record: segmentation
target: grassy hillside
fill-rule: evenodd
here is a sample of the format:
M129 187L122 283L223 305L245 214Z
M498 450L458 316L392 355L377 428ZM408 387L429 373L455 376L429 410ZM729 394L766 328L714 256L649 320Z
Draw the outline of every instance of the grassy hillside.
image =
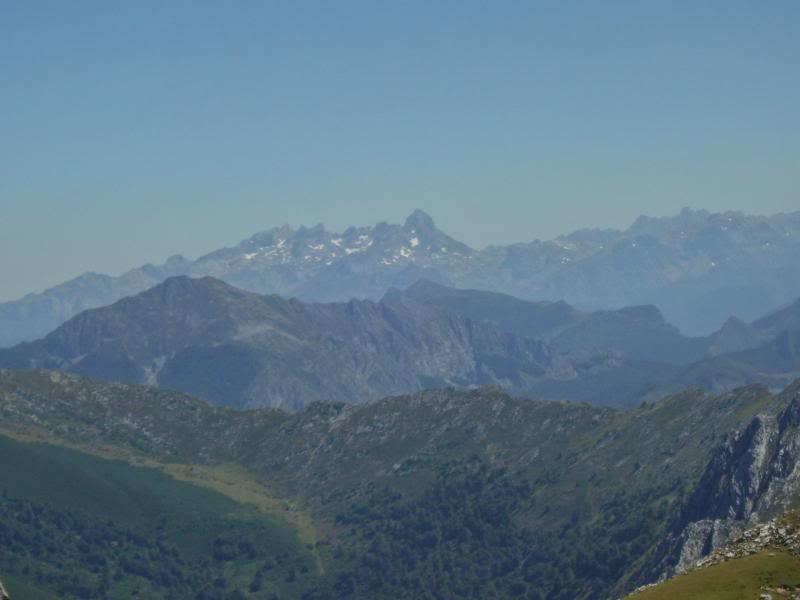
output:
M294 527L286 521L210 489L177 480L154 468L137 467L54 445L19 441L0 435L0 479L3 493L0 499L0 570L14 600L53 598L120 598L226 597L270 598L273 593L296 597L318 571L314 556L301 542Z
M693 571L629 596L629 600L730 600L757 599L767 588L793 591L800 586L800 558L785 551L763 551L763 552ZM774 598L788 597L788 594L773 593Z

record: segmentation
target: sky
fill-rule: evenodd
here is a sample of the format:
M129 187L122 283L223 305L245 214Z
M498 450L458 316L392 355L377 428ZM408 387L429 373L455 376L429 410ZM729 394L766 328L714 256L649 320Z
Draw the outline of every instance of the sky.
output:
M0 4L0 300L13 299L89 271L113 274L178 253L192 258L277 225L324 224L332 230L384 221L401 222L417 206L431 214L441 229L475 247L551 237L587 226L626 228L639 214L669 215L685 207L770 213L800 209L800 1L537 1L338 2L75 1L6 0Z

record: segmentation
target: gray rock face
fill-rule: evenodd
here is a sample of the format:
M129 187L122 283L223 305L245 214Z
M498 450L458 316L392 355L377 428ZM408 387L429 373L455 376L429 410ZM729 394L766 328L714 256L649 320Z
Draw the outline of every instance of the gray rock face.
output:
M576 306L598 308L656 304L669 320L688 333L710 333L733 313L748 321L800 295L800 212L767 217L685 210L675 217L659 219L642 217L626 230L583 230L556 239L474 250L437 229L429 215L417 210L401 226L380 223L372 227L352 227L341 233L327 232L322 226L294 229L285 226L259 233L230 248L221 249L191 261L176 256L159 266L146 265L118 277L88 274L37 294L0 304L0 347L37 338L85 309L105 305L176 275L212 276L251 291L294 296L307 301L346 301L353 297L378 299L391 287L404 288L423 277L451 286L497 291L537 300L564 300Z
M672 532L665 543L663 574L668 575L685 570L751 525L784 513L800 495L800 386L796 382L781 394L780 399L784 407L777 415L758 415L742 430L729 436L716 450L681 514L672 527Z
M676 564L663 575L664 577L679 573L683 573L692 568L702 559L737 535L741 530L740 526L727 520L715 519L704 519L690 523L681 533L678 542L680 549Z
M695 564L693 568L701 568L750 555L769 549L783 549L795 555L800 555L800 532L797 528L796 521L796 514L778 517L730 536L730 541L718 548Z

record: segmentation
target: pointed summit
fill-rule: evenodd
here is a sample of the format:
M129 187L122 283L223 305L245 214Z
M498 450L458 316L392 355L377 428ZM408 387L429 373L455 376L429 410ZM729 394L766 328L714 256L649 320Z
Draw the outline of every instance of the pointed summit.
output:
M433 219L426 213L420 209L416 209L406 220L403 227L408 230L415 230L420 233L430 232L436 229Z

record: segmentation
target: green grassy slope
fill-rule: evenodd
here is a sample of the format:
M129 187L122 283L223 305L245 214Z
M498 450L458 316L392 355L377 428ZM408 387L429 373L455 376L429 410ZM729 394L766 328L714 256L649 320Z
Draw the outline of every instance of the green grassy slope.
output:
M733 600L756 599L764 592L763 587L794 589L800 586L800 558L784 551L758 553L701 569L695 570L629 596L629 600ZM787 597L773 593L773 598Z
M226 598L238 590L248 598L270 598L273 593L297 598L318 567L290 524L210 489L175 480L157 469L132 466L122 461L105 459L55 445L24 442L0 436L0 488L0 570L14 600L52 598L166 598L201 597L207 592Z

